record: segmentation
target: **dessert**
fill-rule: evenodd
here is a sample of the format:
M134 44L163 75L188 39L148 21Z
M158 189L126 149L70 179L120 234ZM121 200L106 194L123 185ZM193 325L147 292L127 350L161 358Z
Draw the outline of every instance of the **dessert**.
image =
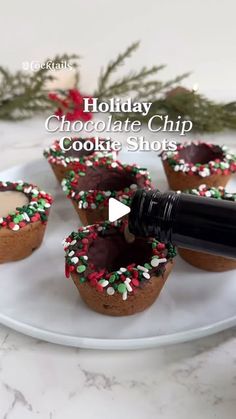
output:
M118 161L114 161L109 157L103 157L92 161L87 160L81 167L79 171L70 171L67 176L62 182L62 187L68 197L72 202L79 216L83 225L93 224L99 221L104 221L108 219L108 200L112 197L120 201L126 205L130 204L132 196L137 188L151 188L151 182L149 174L146 169L140 168L136 165L131 165L123 164Z
M225 186L231 177L231 174L236 172L236 155L228 152L227 147L201 142L188 142L183 144L177 144L177 151L166 151L161 154L162 161L169 185L172 190L178 190L191 189L200 186L203 182L210 187Z
M89 160L97 159L105 155L109 155L110 158L115 158L117 153L111 150L102 152L100 151L94 151L94 149L86 150L84 146L78 151L74 149L71 145L76 142L80 142L82 144L86 142L93 142L95 147L95 138L72 138L71 140L64 138L64 147L69 149L65 151L61 148L59 140L55 140L51 146L44 151L44 154L54 173L60 183L65 177L68 171L73 170L80 167L83 163ZM103 139L98 140L102 142L107 141Z
M45 231L46 226L52 201L52 197L44 191L40 191L37 186L22 181L14 182L0 182L0 263L19 260L28 256L41 245Z
M106 315L119 316L135 314L144 310L154 303L166 281L173 265L172 259L175 255L175 249L170 245L166 245L153 239L136 238L133 243L127 243L124 236L125 221L112 223L107 222L79 228L78 232L72 232L69 237L64 240L64 247L66 254L66 262L65 267L67 279L71 276L78 290L83 301L93 310Z
M221 272L236 269L236 260L220 256L183 248L178 248L178 252L181 257L190 264L194 266L204 270L216 272ZM216 199L220 199L232 201L236 203L236 194L229 193L222 187L214 188L216 187L208 187L205 185L201 185L199 188L183 191L187 193L200 196L205 197Z

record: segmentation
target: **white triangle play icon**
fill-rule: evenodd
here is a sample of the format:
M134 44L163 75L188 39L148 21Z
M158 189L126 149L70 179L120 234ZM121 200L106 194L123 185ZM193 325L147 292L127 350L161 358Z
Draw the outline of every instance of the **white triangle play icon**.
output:
M130 207L129 207L121 202L113 198L110 198L109 201L109 209L108 207L109 213L109 221L112 222L116 221L117 220L130 212Z

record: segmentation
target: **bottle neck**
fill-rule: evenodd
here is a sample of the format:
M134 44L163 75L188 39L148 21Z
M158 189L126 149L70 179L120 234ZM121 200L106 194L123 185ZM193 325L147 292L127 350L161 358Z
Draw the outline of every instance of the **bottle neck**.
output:
M178 206L178 203L180 199L180 194L172 192L161 193L159 190L152 191L142 190L138 190L135 195L132 201L129 219L129 228L132 233L138 236L151 237L156 237L161 241L165 243L172 242L172 237L173 223Z
M138 190L133 198L129 218L129 228L130 232L137 236L150 237L154 237L164 243L170 243L176 246L217 254L228 257L236 258L236 203L229 201L203 197L181 193L169 192L161 194L158 190L154 191Z

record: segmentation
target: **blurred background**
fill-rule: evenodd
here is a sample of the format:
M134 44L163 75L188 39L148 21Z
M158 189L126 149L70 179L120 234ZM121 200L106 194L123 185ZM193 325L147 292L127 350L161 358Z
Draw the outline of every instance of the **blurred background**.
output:
M109 0L95 0L91 1L75 0L67 0L66 2L41 0L37 2L30 0L22 0L14 3L5 1L1 1L0 26L1 51L0 64L14 70L22 68L22 61L41 60L59 53L77 53L81 56L82 90L89 94L94 88L100 68L135 40L142 40L141 48L127 63L127 69L164 63L169 66L160 74L165 80L187 71L193 71L192 76L184 83L188 87L198 84L199 90L214 99L236 99L235 81L236 56L235 51L236 29L235 21L236 7L235 0L226 0L222 2L214 0L164 0L120 0L116 2Z

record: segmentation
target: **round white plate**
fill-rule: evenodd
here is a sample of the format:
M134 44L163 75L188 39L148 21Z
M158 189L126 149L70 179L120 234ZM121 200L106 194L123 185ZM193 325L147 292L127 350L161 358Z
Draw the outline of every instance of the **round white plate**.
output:
M156 303L143 313L128 317L116 318L98 314L87 308L81 300L73 282L64 278L64 253L61 242L70 232L78 227L77 216L71 204L62 193L46 161L42 160L0 173L0 180L23 180L36 183L43 189L52 193L55 199L44 243L31 257L19 262L0 265L0 323L25 334L54 343L86 348L113 349L127 349L146 348L190 340L211 334L236 325L236 307L235 303L236 287L236 272L218 273L208 273L190 266L178 257L173 271ZM145 167L149 168L156 186L163 190L167 187L164 174L159 160L154 152L130 153L124 151L121 155L122 160L128 162L135 161ZM236 181L232 180L228 190L236 190Z

